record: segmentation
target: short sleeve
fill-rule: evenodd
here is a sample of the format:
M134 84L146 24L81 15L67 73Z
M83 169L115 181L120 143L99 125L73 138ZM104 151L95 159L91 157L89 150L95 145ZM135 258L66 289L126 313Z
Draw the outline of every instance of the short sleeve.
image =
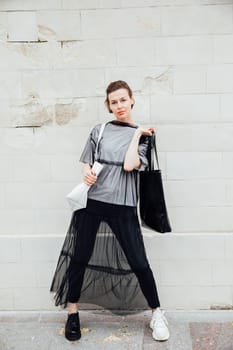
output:
M139 146L138 148L138 152L140 160L141 163L139 168L137 169L140 171L144 171L148 166L148 161L147 154L149 141L149 137L143 136L142 136L140 140Z
M99 133L101 124L97 124L92 130L91 133L90 133L85 146L80 157L80 162L87 163L91 165L91 167L94 163L94 159L95 151L97 143Z

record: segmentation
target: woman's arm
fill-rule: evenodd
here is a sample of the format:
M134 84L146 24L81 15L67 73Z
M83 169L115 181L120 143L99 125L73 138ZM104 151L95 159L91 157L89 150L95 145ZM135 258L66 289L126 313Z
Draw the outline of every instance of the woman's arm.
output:
M123 167L125 171L131 171L140 167L140 160L138 152L139 141L141 136L143 135L147 136L151 136L153 131L154 131L154 128L146 128L138 127L135 132L127 151L125 156L124 163Z

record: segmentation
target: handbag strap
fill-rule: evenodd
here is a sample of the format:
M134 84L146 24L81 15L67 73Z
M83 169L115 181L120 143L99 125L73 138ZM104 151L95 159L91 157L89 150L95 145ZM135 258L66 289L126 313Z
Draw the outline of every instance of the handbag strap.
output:
M102 123L100 129L98 137L96 146L94 155L94 159L97 160L97 156L99 148L99 143L101 139L106 123Z
M157 168L160 169L159 164L157 151L156 142L156 136L154 132L153 132L151 137L150 140L150 144L149 142L150 147L149 154L149 171L155 170L154 157L154 153L155 155L155 156L157 164Z

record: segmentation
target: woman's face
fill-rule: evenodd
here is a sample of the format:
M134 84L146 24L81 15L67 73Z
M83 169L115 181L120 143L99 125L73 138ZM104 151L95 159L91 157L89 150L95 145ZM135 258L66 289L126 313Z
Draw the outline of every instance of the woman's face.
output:
M122 121L126 121L126 122L131 120L131 107L133 103L134 105L134 99L130 97L127 89L122 88L117 90L110 93L109 93L108 97L109 103L109 107L115 116L117 120Z

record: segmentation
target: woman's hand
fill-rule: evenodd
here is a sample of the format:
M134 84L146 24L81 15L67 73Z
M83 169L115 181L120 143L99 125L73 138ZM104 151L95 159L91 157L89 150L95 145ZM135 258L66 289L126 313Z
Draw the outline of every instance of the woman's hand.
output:
M97 180L97 177L95 172L91 168L89 164L84 164L83 171L83 179L84 183L88 185L89 186L93 185Z
M155 128L152 127L148 128L140 127L140 126L136 129L136 133L137 132L141 135L148 136L152 136L152 133L155 132Z

